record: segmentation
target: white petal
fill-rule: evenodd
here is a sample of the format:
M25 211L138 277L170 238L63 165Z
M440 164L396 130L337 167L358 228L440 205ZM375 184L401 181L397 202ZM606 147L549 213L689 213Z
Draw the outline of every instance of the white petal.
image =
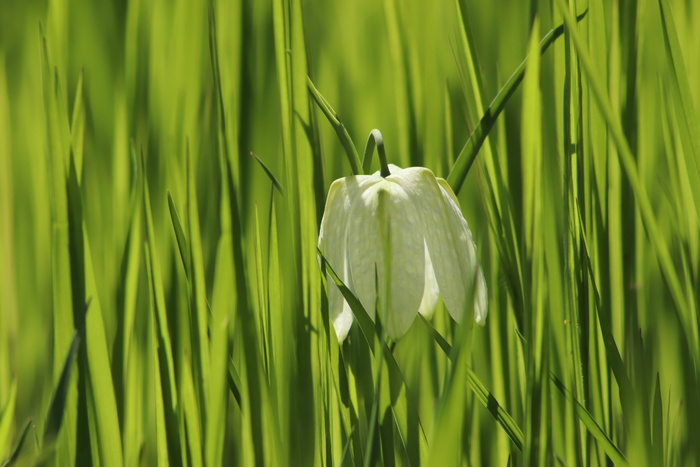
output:
M420 217L404 190L396 184L384 180L365 189L359 201L354 202L348 227L347 246L353 286L358 297L373 319L375 314L375 305L378 289L382 302L382 306L386 311L382 318L387 334L393 339L397 339L407 331L414 319L422 301L425 278L425 252ZM386 225L390 233L390 243L387 247L391 254L391 262L388 288L386 282L384 273L385 249L382 225ZM384 206L380 205L380 196Z
M479 269L474 300L474 318L477 323L482 326L484 325L488 311L488 303L486 282L481 267Z
M474 285L475 274L478 267L471 234L449 187L443 187L440 182L429 169L415 167L404 169L397 177L397 181L408 193L423 218L425 233L425 239L432 262L436 280L445 305L453 318L458 322L462 319L466 305L466 301Z
M377 200L372 187L383 180L380 176L375 174L370 181L360 180L364 183L355 183L355 190L349 200L350 204L347 213L347 224L344 238L348 269L348 279L346 283L356 295L371 318L374 319L376 295L375 286L375 262L378 267L383 267L383 253L380 247L381 243L376 214Z
M348 183L348 179L353 177L348 177L334 181L330 188L320 229L318 246L328 262L341 279L347 286L348 274L348 267L345 255L346 246L345 241L350 200L357 190L357 180ZM341 342L345 339L353 320L352 312L339 291L329 273L326 274L328 290L329 314L338 338Z
M462 318L467 305L466 300L472 296L474 319L483 324L487 311L487 289L483 274L477 260L476 247L467 223L462 214L456 197L451 188L444 179L438 178L437 181L441 190L449 222L451 226L455 249L458 256L461 270L462 291L453 297L442 296L452 317L459 322ZM451 309L448 300L454 303Z
M386 204L386 214L389 219L390 230L391 264L389 302L384 320L389 337L396 340L407 332L414 320L421 306L424 296L426 267L425 262L425 245L422 219L407 193L396 183L386 183L392 190L387 190L392 196L385 196Z
M424 239L425 259L425 282L423 296L419 310L419 313L427 319L430 319L434 313L437 303L439 295L439 287L435 275L432 262L426 241Z

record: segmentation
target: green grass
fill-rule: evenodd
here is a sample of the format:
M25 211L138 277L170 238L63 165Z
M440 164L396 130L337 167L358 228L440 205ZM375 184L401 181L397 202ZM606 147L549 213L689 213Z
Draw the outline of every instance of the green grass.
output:
M0 464L189 465L695 465L700 463L700 377L700 223L700 109L699 6L682 0L481 2L468 0L326 2L309 0L167 2L134 0L97 7L87 0L31 1L0 4ZM419 317L401 340L392 343L336 275L328 284L319 267L318 230L329 186L336 178L380 169L370 130L380 128L389 164L426 166L453 186L476 242L489 289L489 314L484 328L453 322L442 304L429 322ZM328 315L327 287L340 287L357 316L347 340L339 346Z

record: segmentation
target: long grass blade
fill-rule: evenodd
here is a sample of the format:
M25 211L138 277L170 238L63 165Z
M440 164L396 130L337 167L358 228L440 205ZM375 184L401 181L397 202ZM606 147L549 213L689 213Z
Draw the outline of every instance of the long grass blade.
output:
M337 135L342 145L345 150L347 159L350 165L353 175L359 175L363 174L363 165L359 158L358 152L353 143L346 128L340 120L339 116L315 86L310 77L307 77L307 83L310 94L333 128Z
M602 446L606 453L615 465L629 465L623 453L612 441L583 405L575 399L571 393L557 376L552 373L550 376L553 383L566 398L574 402L577 416L583 423L589 431Z
M504 108L523 80L528 59L526 58L516 69L495 97L474 129L471 135L461 150L446 180L456 194L460 191L468 173L478 154L480 149ZM548 32L539 43L540 54L544 54L554 41L564 33L564 24ZM581 21L585 16L587 11L577 16L576 21Z
M649 195L640 178L631 150L623 132L620 121L615 115L584 44L576 29L576 22L569 12L567 7L562 0L556 0L557 6L561 13L568 28L583 69L590 83L592 94L608 125L611 136L617 148L620 162L623 168L635 197L645 227L657 256L661 270L670 290L677 314L680 320L690 332L685 335L692 352L695 361L700 361L700 335L698 330L697 321L687 314L686 298L668 248L666 240L662 234L651 206Z

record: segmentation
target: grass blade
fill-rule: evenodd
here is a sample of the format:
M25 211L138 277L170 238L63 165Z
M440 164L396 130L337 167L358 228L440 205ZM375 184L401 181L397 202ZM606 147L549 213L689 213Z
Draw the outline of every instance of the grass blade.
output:
M584 72L588 78L593 96L608 125L611 136L618 150L619 159L634 194L637 205L640 211L643 223L657 256L661 270L670 290L677 314L685 329L691 330L685 336L693 353L694 362L700 361L700 335L698 330L697 321L687 314L688 307L683 289L668 249L666 240L662 235L650 202L649 196L640 178L633 155L623 132L620 121L615 115L603 87L598 78L595 68L582 39L577 32L576 23L563 0L556 0L557 6L561 13L568 28Z
M516 69L492 101L460 152L446 180L456 194L460 191L468 173L477 156L480 149L504 108L521 83L523 79L528 58L526 58ZM547 33L539 43L540 54L544 54L551 44L563 34L565 25L560 25ZM581 21L585 16L587 11L576 17L576 21Z
M168 459L159 458L158 461L164 463L173 462L181 457L181 444L178 419L178 391L173 359L173 353L167 315L158 254L156 248L157 240L154 229L153 223L149 188L145 168L145 160L142 153L141 157L142 179L142 199L146 224L146 237L145 254L152 312L155 318L157 341L157 357L161 394L156 394L157 398L162 398L168 451Z
M70 380L72 372L77 355L80 342L80 336L84 331L84 318L78 321L81 326L74 332L69 350L65 358L60 377L53 394L44 428L43 443L45 449L53 443L58 436L62 423L70 388ZM85 313L87 313L89 306L89 301L85 307Z
M353 174L358 175L363 174L363 165L359 158L358 153L344 125L340 120L338 115L335 111L314 85L311 79L307 76L307 84L309 91L314 100L325 116L335 131L344 149Z
M671 9L668 0L659 0L659 4L664 42L672 67L673 90L678 92L682 109L682 118L678 119L684 123L680 132L686 150L681 152L685 157L685 162L688 169L686 175L689 179L694 202L696 216L700 217L700 169L697 162L700 154L700 134L697 117L693 107L693 101L687 72L683 59Z
M567 399L574 402L577 416L595 438L602 446L608 456L615 465L628 465L627 460L622 452L612 441L583 405L578 402L557 376L552 373L550 376L553 383Z
M168 205L171 221L175 235L181 260L183 265L186 277L190 277L191 272L190 259L191 258L190 253L189 245L182 226L178 212L170 192L168 191L167 195Z
M30 430L33 426L32 420L28 418L20 431L20 435L12 451L9 456L2 465L2 467L9 467L15 464L20 458L20 454L25 441L28 434Z
M509 438L518 449L522 451L524 443L524 436L522 431L515 421L502 406L495 397L488 390L471 368L467 367L467 381L470 388L479 401L491 414L495 420L503 429ZM437 330L433 327L431 323L421 316L421 320L438 346L445 354L448 358L453 359L452 347Z
M10 388L6 403L0 414L0 458L5 457L6 452L9 452L9 446L10 436L17 398L17 380L14 378L10 384Z
M250 155L257 161L264 171L272 183L274 187L278 190L283 197L286 197L286 193L284 188L273 174L272 172L267 166L254 152L250 152Z

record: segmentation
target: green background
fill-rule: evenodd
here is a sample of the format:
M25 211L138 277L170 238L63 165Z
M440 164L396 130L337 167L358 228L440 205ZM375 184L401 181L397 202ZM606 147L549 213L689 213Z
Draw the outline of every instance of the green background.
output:
M699 303L700 136L697 117L700 64L700 5L682 0L498 1L115 1L1 1L0 6L0 462L114 465L220 464L313 465L358 464L509 465L693 465L700 462ZM341 139L309 93L307 75L330 104L360 154L370 129L381 129L390 164L427 167L453 184L475 240L489 289L489 315L484 328L455 324L441 306L429 325L418 318L404 338L385 347L371 329L354 325L348 340L340 347L328 320L326 283L318 267L316 241L327 192L332 180L352 174ZM563 34L540 57L538 41L567 19ZM491 104L503 87L514 93L503 107ZM529 54L521 85L508 80ZM467 174L462 163L476 157Z

